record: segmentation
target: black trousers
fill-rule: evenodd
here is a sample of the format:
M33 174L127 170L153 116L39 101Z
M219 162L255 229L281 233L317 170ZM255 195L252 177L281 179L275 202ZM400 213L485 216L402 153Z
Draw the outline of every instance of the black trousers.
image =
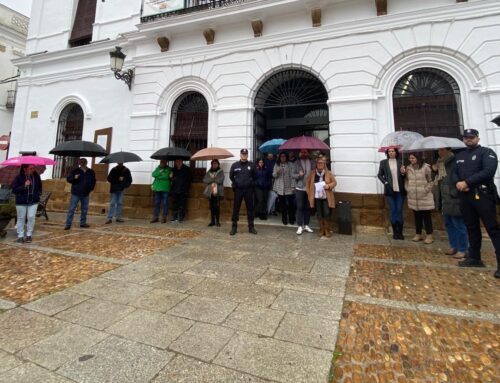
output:
M295 194L289 195L278 195L280 209L282 216L282 222L285 224L289 224L287 223L294 224L295 222Z
M329 218L331 214L331 210L328 204L328 200L326 199L319 199L315 198L315 207L318 220L319 219L327 219Z
M302 226L309 225L310 221L310 210L311 210L307 192L302 190L296 190L296 211L297 225Z
M237 187L234 191L233 210L232 216L232 220L233 224L237 223L239 220L239 214L241 206L242 201L244 200L246 205L247 211L248 226L253 228L254 224L254 188L242 189L238 189Z
M425 225L425 229L427 235L428 233L429 235L433 233L433 227L432 223L431 212L430 210L416 211L414 209L414 216L416 232L418 235L422 234L422 230Z
M186 213L186 209L187 193L175 193L171 192L170 196L173 200L171 207L173 212L173 219L177 219L182 221L185 217Z
M496 217L496 196L493 194L479 194L479 199L476 199L475 192L470 192L466 193L460 193L460 206L463 218L468 231L469 241L469 257L480 260L481 256L480 252L481 248L482 237L480 223L481 220L494 246L497 260L497 267L500 267L500 231L499 224Z
M210 209L211 213L211 221L215 223L220 221L220 201L221 197L219 196L214 196L212 195L209 200Z
M269 190L265 190L257 188L255 188L255 215L258 217L262 218L267 216L267 203L269 192Z

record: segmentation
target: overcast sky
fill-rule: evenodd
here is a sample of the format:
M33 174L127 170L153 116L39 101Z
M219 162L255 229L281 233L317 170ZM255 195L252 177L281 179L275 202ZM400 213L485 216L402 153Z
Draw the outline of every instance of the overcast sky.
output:
M29 17L30 15L32 0L0 0L0 4L2 4L16 11Z

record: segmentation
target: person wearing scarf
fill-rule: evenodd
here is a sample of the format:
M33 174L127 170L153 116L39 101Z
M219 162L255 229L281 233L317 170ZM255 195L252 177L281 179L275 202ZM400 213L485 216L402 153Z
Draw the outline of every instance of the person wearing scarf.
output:
M289 162L289 157L287 153L281 152L273 169L272 175L274 180L273 190L278 196L280 209L282 216L282 221L284 225L293 224L295 223L295 205L294 201L295 197L295 181L292 177L292 166L294 165Z
M215 159L211 163L211 167L208 172L204 175L203 181L206 185L204 192L204 194L209 200L211 216L211 220L208 226L210 227L215 226L220 227L220 201L224 194L224 187L223 185L225 176L223 171L220 167L219 160Z
M316 169L310 172L306 180L306 190L308 197L310 206L316 209L317 217L320 225L319 236L332 237L330 222L331 209L335 207L335 200L333 190L337 184L337 182L333 174L326 168L326 160L324 156L320 156L316 161Z
M18 237L17 242L19 243L28 242L26 243L32 242L32 235L35 224L35 220L38 204L42 190L42 185L40 177L36 172L33 165L22 165L18 176L16 177L11 185L12 190L16 197L16 202L17 222L16 226ZM26 227L25 231L25 224L27 221Z
M437 172L434 183L437 187L437 197L438 209L442 213L449 242L449 249L444 253L457 259L461 259L465 258L468 247L468 233L462 215L460 208L459 192L456 187L457 182L455 169L456 165L455 156L450 148L442 148L438 150L439 158L432 168Z

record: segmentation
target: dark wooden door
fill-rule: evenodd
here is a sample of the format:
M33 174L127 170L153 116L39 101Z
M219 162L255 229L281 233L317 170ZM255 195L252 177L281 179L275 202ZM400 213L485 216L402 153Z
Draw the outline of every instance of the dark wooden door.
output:
M112 133L112 127L103 129L96 130L94 136L94 142L104 147L109 154L111 149ZM109 164L98 164L101 159L100 157L92 159L92 168L95 172L97 181L106 181L108 173L109 168Z

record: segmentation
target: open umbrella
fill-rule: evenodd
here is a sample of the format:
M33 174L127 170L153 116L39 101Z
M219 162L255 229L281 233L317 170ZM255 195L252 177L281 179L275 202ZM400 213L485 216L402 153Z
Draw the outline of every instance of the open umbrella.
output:
M135 153L120 151L118 152L112 153L103 158L100 162L105 164L108 163L119 163L138 162L143 160L138 156Z
M432 136L428 136L415 141L406 145L399 149L402 152L413 152L426 151L437 150L443 148L447 148L456 149L465 148L466 146L463 142L456 138L444 137Z
M302 135L304 136L294 137L288 140L282 145L279 148L280 151L293 150L303 150L301 149L310 150L320 150L329 151L331 148L322 141L315 137Z
M101 146L95 143L87 141L79 140L74 140L72 141L67 141L60 144L55 147L49 153L60 156L77 157L97 157L106 156L107 154L106 150Z
M55 161L49 158L37 156L21 156L17 157L12 157L0 163L0 165L7 166L16 166L18 167L22 165L54 165Z
M493 119L490 121L494 123L498 126L500 126L500 115L497 116Z
M225 159L230 158L235 156L232 153L225 149L217 147L209 147L211 148L206 148L199 151L194 154L191 158L191 160L196 161L208 160L219 159Z
M378 152L384 152L388 149L393 148L398 148L398 149L415 141L424 137L420 133L409 131L396 131L391 133L390 133L383 138L380 145Z
M267 142L263 143L259 148L260 153L268 153L277 154L280 146L284 144L286 141L285 139L277 138L266 141Z
M166 160L168 161L177 159L181 159L186 160L190 158L192 154L188 150L176 147L166 147L160 149L151 155L150 158L158 160Z

